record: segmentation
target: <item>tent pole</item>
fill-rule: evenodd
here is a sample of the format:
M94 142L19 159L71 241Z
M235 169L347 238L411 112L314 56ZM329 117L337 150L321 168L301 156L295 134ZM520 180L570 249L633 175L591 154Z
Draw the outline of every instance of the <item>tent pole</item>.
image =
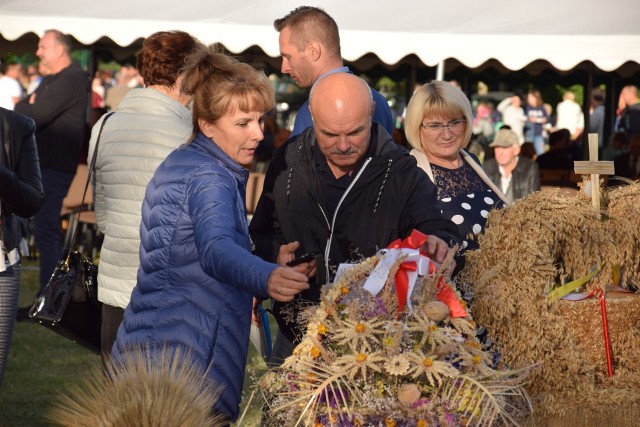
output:
M611 73L610 81L609 85L606 89L605 99L608 101L606 107L608 109L605 120L605 130L610 130L605 146L608 145L610 137L616 132L615 126L616 126L618 104L620 91L619 87L623 87L623 84L615 73Z
M584 128L581 136L582 150L582 159L589 159L589 145L587 139L587 135L589 134L590 124L590 112L591 94L594 82L593 71L591 67L588 68L585 85L583 92L584 95L582 108L584 116ZM600 141L600 144L603 144L603 141Z
M444 70L445 60L443 59L438 62L436 72L436 80L440 81L444 80Z

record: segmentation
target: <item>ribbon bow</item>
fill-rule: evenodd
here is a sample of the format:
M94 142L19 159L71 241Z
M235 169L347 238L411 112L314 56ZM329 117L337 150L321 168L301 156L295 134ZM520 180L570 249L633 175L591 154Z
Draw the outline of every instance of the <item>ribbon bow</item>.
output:
M427 240L427 236L416 230L412 230L411 234L404 240L397 239L390 244L387 249L380 251L383 257L365 283L364 288L374 295L378 294L385 284L391 269L396 260L401 256L405 257L395 274L395 285L398 302L398 316L406 305L411 315L412 309L410 298L414 288L418 275L434 274L437 270L436 264L424 253L419 250ZM464 317L468 315L453 291L441 277L437 285L438 292L437 298L448 306L452 317Z

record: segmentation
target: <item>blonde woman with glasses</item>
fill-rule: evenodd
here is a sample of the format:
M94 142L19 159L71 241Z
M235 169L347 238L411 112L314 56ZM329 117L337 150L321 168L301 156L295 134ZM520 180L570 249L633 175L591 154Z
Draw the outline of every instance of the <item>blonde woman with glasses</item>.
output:
M405 121L405 130L407 138L413 148L411 153L416 159L418 164L428 175L437 188L437 197L442 207L444 216L456 224L462 236L466 236L461 248L461 254L468 249L478 248L477 237L483 230L490 209L504 207L507 203L506 198L483 171L477 158L463 149L468 144L471 137L473 119L471 105L462 91L451 84L443 81L433 81L422 86L412 97L408 105ZM457 263L459 268L464 264L460 258Z

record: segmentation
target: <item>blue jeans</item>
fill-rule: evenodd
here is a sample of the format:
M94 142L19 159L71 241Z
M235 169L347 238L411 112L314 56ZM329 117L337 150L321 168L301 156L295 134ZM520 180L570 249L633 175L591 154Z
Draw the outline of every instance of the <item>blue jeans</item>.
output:
M74 175L67 173L49 169L42 169L41 172L44 195L44 203L41 209L34 218L33 225L33 231L39 254L40 264L40 292L44 289L57 263L61 258L63 253L62 242L61 220L60 215L63 200L66 196Z
M545 151L545 140L543 136L544 135L535 135L533 138L533 142L535 151L537 155L542 155Z

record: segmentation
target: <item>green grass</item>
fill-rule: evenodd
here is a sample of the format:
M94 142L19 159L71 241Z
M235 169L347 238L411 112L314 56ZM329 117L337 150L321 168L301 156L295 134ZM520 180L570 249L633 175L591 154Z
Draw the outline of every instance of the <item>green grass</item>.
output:
M78 345L31 321L16 323L13 339L3 383L0 389L0 426L33 427L52 425L46 421L47 412L52 408L57 396L63 394L68 387L79 383L94 370L100 367L100 357ZM37 262L27 260L23 260L19 306L23 307L32 303L38 287L38 277ZM264 372L266 366L254 348L250 344L244 389L243 406L251 392L256 379ZM258 426L261 410L258 399L255 399L242 426Z
M80 382L85 374L100 365L100 358L82 347L31 321L16 323L6 371L0 393L0 426L47 426L46 415L55 399L69 385ZM38 287L38 276L37 263L23 259L19 307L26 306L32 302Z

